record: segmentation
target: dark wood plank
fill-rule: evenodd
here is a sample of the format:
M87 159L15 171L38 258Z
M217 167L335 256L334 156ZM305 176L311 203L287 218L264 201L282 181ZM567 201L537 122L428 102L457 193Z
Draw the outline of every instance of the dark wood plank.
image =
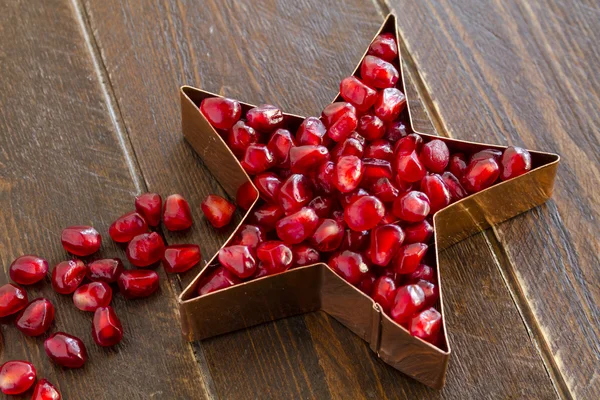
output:
M402 35L432 99L431 108L453 138L486 140L560 153L562 157L553 200L546 205L500 226L493 232L500 244L503 269L532 331L548 354L547 363L563 392L582 398L600 398L599 366L600 360L600 308L599 271L600 227L597 222L600 208L598 159L600 111L600 82L598 78L600 23L598 4L593 1L559 1L549 0L537 2L497 1L483 3L475 1L413 1L389 0L390 7L397 12Z
M2 50L0 89L0 259L3 266L0 276L0 286L8 281L8 268L13 259L22 254L33 253L47 258L51 266L68 258L60 243L61 229L70 224L93 224L104 236L105 240L99 256L125 258L123 249L115 245L106 234L112 220L132 208L134 196L140 191L135 182L141 180L121 142L107 103L73 3L65 0L4 2L0 7L0 39ZM82 370L66 370L52 364L44 352L43 343L48 334L38 338L26 338L10 323L0 326L4 339L4 349L1 360L26 359L34 362L40 378L45 377L59 387L64 399L146 399L153 398L176 399L202 398L205 392L191 347L182 340L178 326L173 289L164 280L160 293L145 300L125 301L119 293L115 295L113 305L124 326L125 338L115 349L105 349L95 345L90 335L92 314L79 311L73 305L71 296L56 295L47 280L27 289L30 299L42 296L49 298L57 308L56 320L50 332L65 331L82 338L88 348L89 360Z
M278 104L288 111L309 115L317 113L336 94L338 81L351 71L382 19L377 8L360 2L268 2L206 2L201 8L186 2L171 1L144 7L133 1L89 1L84 3L142 169L151 189L163 192L181 191L191 199L197 222L192 234L208 258L222 242L225 236L216 234L201 220L197 205L205 195L220 190L180 135L176 87L186 83L255 103L267 101ZM199 351L214 377L216 393L225 398L397 398L412 397L479 398L483 396L553 398L556 392L529 337L483 235L450 250L442 260L449 301L449 327L455 351L447 386L442 392L430 391L377 360L365 344L338 323L320 312L276 322L206 340L200 344ZM427 117L420 106L419 123L424 125ZM136 48L123 51L123 43L131 43Z

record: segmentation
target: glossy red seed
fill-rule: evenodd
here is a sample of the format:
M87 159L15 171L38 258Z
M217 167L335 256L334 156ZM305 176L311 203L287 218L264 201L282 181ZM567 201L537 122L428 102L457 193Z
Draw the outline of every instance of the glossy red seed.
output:
M449 205L451 201L451 194L449 189L440 175L436 174L432 174L424 177L421 181L420 189L428 198L430 206L430 213L431 215Z
M507 180L521 175L531 170L531 156L529 152L523 148L510 146L504 151L500 161L502 169L500 176L501 180Z
M393 143L394 143L407 136L407 129L405 123L401 121L396 121L387 124L386 128L386 132L383 138Z
M217 195L211 194L201 203L201 209L207 219L214 228L221 228L228 225L231 221L235 210L235 205L222 197Z
M429 221L425 220L412 224L404 226L405 237L404 244L419 243L429 243L433 235L434 231L432 226Z
M388 178L384 177L383 178L377 179L372 185L370 189L371 193L385 203L392 203L399 195L399 190L392 184Z
M368 50L368 54L375 56L387 61L394 61L398 56L398 47L394 35L389 33L383 33L376 37L371 44Z
M425 307L433 306L437 301L439 297L439 291L436 285L432 282L425 280L419 280L415 283L423 290L425 297Z
M380 88L390 88L396 85L399 79L399 72L392 64L378 57L367 55L362 62L360 69L360 74L364 82L371 87Z
M276 229L278 237L287 244L298 244L310 237L318 226L319 219L314 210L305 206L304 208L279 220L276 224Z
M257 263L250 248L248 246L238 245L232 245L220 249L218 256L220 264L222 265L238 277L244 279L253 275L256 270Z
M130 212L123 215L113 222L109 228L109 234L113 240L113 241L123 243L129 242L134 237L148 231L148 225L142 215L136 212Z
M404 232L399 226L392 224L377 226L371 234L370 253L370 258L373 264L380 266L387 266L398 251L404 240Z
M327 128L327 135L333 140L337 142L341 141L348 137L357 128L358 122L356 113L356 109L352 104L343 102L338 102L327 105L322 113L322 118L324 123Z
M63 246L66 251L77 256L88 256L98 251L101 245L101 236L92 226L73 226L66 228L62 231L61 240Z
M366 230L364 231L355 231L350 229L346 229L342 242L340 246L340 250L350 250L360 252L364 250L369 246L370 240L370 232Z
M232 152L238 157L243 155L247 147L251 144L257 143L259 140L259 136L255 129L246 124L244 121L238 121L228 130L227 139L227 143Z
M415 271L420 264L427 251L428 247L425 243L421 243L404 244L398 251L392 261L392 265L396 273L401 274L409 274Z
M407 276L407 283L416 283L422 280L429 282L435 283L435 273L433 268L425 264L420 264L412 273Z
M122 261L118 258L111 259L102 259L94 261L88 264L87 273L87 278L92 281L100 281L108 283L112 283L117 282L119 275L123 272L124 268Z
M16 327L24 334L28 336L39 336L43 334L47 331L54 320L55 313L55 309L51 302L44 298L37 298L30 303L19 315L15 321Z
M381 276L375 281L373 289L371 296L375 302L377 302L385 313L389 313L390 309L394 304L397 289L395 281L391 277L385 276Z
M282 182L279 177L275 174L270 172L266 172L257 175L254 177L253 182L257 188L259 192L262 199L269 203L273 203L277 198Z
M84 365L88 358L86 347L80 339L76 337L63 332L57 332L44 341L44 346L45 350L50 359L57 364L63 367L70 368L79 368Z
M253 175L263 172L272 167L277 163L275 156L271 150L266 145L260 144L253 144L248 146L241 161L241 165L248 174Z
M393 174L392 172L392 168L389 162L385 160L376 159L372 158L364 158L363 161L364 168L363 183L370 185L373 182L381 178L385 178L392 179Z
M396 176L395 180L395 184L398 189L400 194L403 194L408 192L412 190L418 190L420 187L420 181L418 182L408 182L404 181L397 176Z
M442 141L438 139L434 139L423 145L420 154L421 161L430 172L434 172L440 174L446 169L450 159L450 154L447 145Z
M276 223L285 215L284 210L278 205L265 204L256 208L252 213L250 219L254 224L258 225L267 232L272 231L275 227Z
M277 129L272 135L267 145L268 149L273 153L277 161L277 166L284 168L288 168L290 165L290 157L289 153L291 148L297 145L295 138L291 134L289 130L285 129Z
M223 289L239 284L242 281L236 275L232 273L227 269L223 267L218 267L212 273L202 280L198 286L198 295L201 296Z
M414 152L418 153L421 149L423 144L423 140L421 136L413 133L406 136L399 140L395 145L394 152L400 155L409 155Z
M502 156L502 152L500 150L490 149L486 149L481 151L480 151L473 154L470 159L470 163L472 163L476 161L479 161L491 158L494 159L499 164Z
M424 307L425 301L425 297L422 289L417 285L413 285L412 284L398 288L390 314L393 320L400 324L403 324L409 321L413 314L419 311Z
M374 158L389 161L393 161L393 149L391 144L388 140L384 139L379 139L371 142L366 146L364 153L364 158Z
M344 234L344 228L342 224L333 219L329 219L321 219L316 229L310 239L310 243L318 250L322 252L330 252L338 249L342 241Z
M240 103L237 101L232 99L217 97L210 98L207 98L202 101L199 109L213 127L220 129L229 129L240 119L242 111Z
M122 325L113 308L109 306L96 308L92 324L92 338L99 346L106 347L114 346L121 342L123 335L123 330Z
M7 395L17 395L26 392L34 383L36 379L36 370L32 363L25 361L14 360L12 361L8 361L0 367L0 388L3 393Z
M141 195L136 197L135 202L135 208L138 213L143 216L148 225L155 227L160 223L162 207L162 200L161 196L155 193L145 193Z
M317 196L308 203L308 207L312 208L315 212L319 218L326 218L331 215L332 210L334 205L334 201L333 197L327 196Z
M189 205L186 199L182 196L178 194L173 194L166 198L163 209L163 222L166 228L171 231L178 231L187 229L191 227L193 223L193 221Z
M310 180L305 175L299 174L293 174L285 180L285 182L281 185L278 196L278 200L279 204L286 214L294 213L309 203L313 196Z
M137 267L147 267L160 261L164 255L165 245L163 239L157 232L152 232L139 235L133 238L127 247L126 252L127 257L131 264Z
M384 216L380 222L379 222L378 226L390 224L398 222L398 218L389 210L386 210L386 212Z
M380 200L373 196L368 195L359 198L347 207L344 212L344 219L350 229L357 231L369 230L376 226L385 215L385 208L383 204Z
M436 340L441 329L442 321L442 317L440 313L432 307L430 307L413 316L410 320L409 327L409 331L412 336L418 337L428 342L432 343Z
M325 146L317 145L304 145L290 148L290 166L293 173L304 173L315 168L320 164L330 160L330 155L328 150Z
M367 295L371 296L374 289L375 283L378 277L373 273L370 271L365 274L357 286L357 288Z
M349 250L345 250L333 255L328 262L329 267L335 271L339 275L351 284L356 285L361 281L364 276L369 270L367 265L360 254Z
M363 82L354 76L350 76L343 79L340 84L340 94L344 100L355 106L358 111L366 111L373 106L377 97L377 91L363 83Z
M293 246L292 247L293 261L293 265L296 267L311 265L320 262L320 253L316 249L305 244L298 244Z
M362 160L355 156L344 156L339 158L336 163L333 183L339 191L343 193L347 193L352 191L357 188L361 181L365 170Z
M166 272L171 273L182 273L189 270L200 262L201 258L201 253L199 245L189 244L183 244L181 245L175 245L166 247L162 261Z
M268 275L272 275L278 273L286 271L292 266L293 260L293 254L291 248L281 241L266 241L257 247L257 257L262 261L263 265L266 270Z
M355 201L362 197L370 195L367 191L362 188L359 188L349 193L339 193L338 198L341 206L345 208L346 208Z
M374 107L374 112L378 118L385 122L390 122L396 120L400 114L406 107L406 97L401 91L395 88L386 88L378 94Z
M282 111L275 106L266 104L250 109L246 114L247 124L261 132L271 132L279 127L283 122L284 117Z
M37 382L31 400L61 400L61 396L59 391L46 379L42 379Z
M338 161L340 157L345 156L355 156L362 159L364 152L364 146L358 138L348 137L342 141L338 142L332 150L331 153L331 157L334 161Z
M450 194L451 202L455 202L469 195L468 194L455 175L448 171L447 171L442 174L442 178Z
M34 255L25 255L19 257L12 262L9 269L10 278L15 282L22 285L30 285L41 281L46 275L48 271L48 261Z
M450 157L448 168L451 173L456 177L460 179L464 174L467 168L467 157L462 153L453 153Z
M394 201L392 210L393 214L404 221L411 222L418 222L424 219L429 214L430 208L430 203L428 198L424 193L417 191L410 191L400 196Z
M419 182L426 174L427 170L420 160L416 151L413 151L406 154L398 152L395 157L394 161L394 165L398 178L408 182Z
M80 260L70 260L61 262L54 267L51 280L53 289L60 294L71 294L79 287L86 275L87 271L86 265Z
M335 169L335 163L331 161L327 161L327 162L320 164L314 171L313 185L317 191L327 194L332 193L335 189L333 182L333 177Z
M298 129L296 133L296 139L299 145L323 145L327 129L323 123L319 118L313 117L307 117L302 123Z
M261 262L259 262L257 266L256 272L254 276L251 278L252 280L267 276L269 275L269 273L267 269L263 263Z
M380 139L384 136L386 131L386 127L383 121L378 117L374 115L370 114L365 114L359 118L357 129L357 132L367 140L372 141Z
M77 308L82 311L94 312L99 307L108 306L112 299L112 290L108 284L104 282L91 282L93 283L86 284L76 289L73 295L73 301L76 307Z
M154 293L159 287L159 276L155 271L149 270L130 270L128 271L124 271L119 277L118 284L120 291L126 299L130 299L147 297Z
M258 196L258 192L253 186L251 182L246 182L240 186L236 193L236 204L241 208L246 211L250 209Z
M266 240L266 235L264 231L261 227L255 225L245 224L239 227L237 231L230 244L233 245L240 245L249 247L251 249L256 249L258 245Z
M495 183L500 175L500 169L498 164L492 157L471 162L467 168L461 182L464 188L470 193L476 193L489 187Z

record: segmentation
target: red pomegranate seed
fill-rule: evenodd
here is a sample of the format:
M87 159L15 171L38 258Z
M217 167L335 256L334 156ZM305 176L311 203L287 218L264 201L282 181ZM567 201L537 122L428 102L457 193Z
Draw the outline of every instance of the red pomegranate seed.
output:
M371 234L371 242L370 246L371 254L371 261L376 265L383 266L387 266L390 262L402 244L404 239L404 232L399 226L391 224L376 227Z
M317 191L328 194L333 192L335 189L333 182L333 177L335 168L335 164L331 161L327 161L327 162L320 164L314 171L313 177L312 181L314 186Z
M377 95L377 91L366 85L357 78L353 76L350 76L343 79L340 84L340 94L344 100L355 106L358 111L366 111L374 105Z
M216 97L207 98L202 101L199 109L213 127L220 129L229 129L240 119L242 111L240 103L237 101L232 99Z
M374 182L379 179L384 178L392 179L393 174L392 172L392 168L389 162L385 160L376 159L372 158L365 158L363 161L365 172L364 170L363 183L369 183Z
M318 250L322 252L330 252L338 249L342 241L344 234L344 227L340 223L333 219L326 219L319 220L319 224L310 239L310 243Z
M451 202L455 202L469 195L468 194L455 175L448 171L447 171L442 174L442 178L444 182L450 193Z
M258 192L253 186L251 182L247 182L239 186L236 195L236 204L241 208L246 211L250 209L258 196Z
M250 248L242 245L232 245L220 249L218 256L220 264L222 265L238 277L243 279L248 278L255 273L257 264Z
M277 129L272 135L269 141L267 146L269 150L273 153L276 159L279 167L288 168L290 165L290 157L289 153L291 148L297 146L296 142L294 138L291 134L289 130L285 129Z
M207 219L214 228L221 228L228 225L231 221L235 210L235 205L222 197L217 195L211 194L201 203L201 209Z
M436 285L430 281L424 280L419 280L415 283L423 290L425 297L425 307L433 306L437 301L439 297L439 291Z
M406 106L406 97L401 91L395 88L386 88L378 94L374 107L374 111L377 117L383 121L388 122L396 120L399 116Z
M198 287L198 295L201 296L223 289L239 284L241 280L227 269L223 267L217 267L217 269L211 274L201 281Z
M32 363L25 361L13 360L15 361L8 361L0 367L0 388L3 393L7 395L16 395L24 393L32 387L36 379L36 370Z
M134 237L127 247L126 252L127 257L131 264L137 267L147 267L160 261L164 255L165 247L162 237L157 232L153 232L149 233L145 233Z
M374 182L370 189L371 193L385 203L392 203L399 195L399 190L392 184L388 178L384 177L379 179Z
M293 261L293 265L297 267L315 264L320 261L320 253L315 249L305 244L300 244L292 246Z
M425 220L412 224L404 226L405 239L404 242L405 244L418 243L429 243L432 237L434 232L433 227L428 220Z
M101 245L101 236L92 226L72 226L66 228L62 231L61 240L63 246L66 251L77 256L88 256L98 251Z
M111 259L102 259L94 261L88 265L87 272L87 278L92 281L100 281L108 283L112 283L117 282L119 275L123 272L124 268L122 261L118 258Z
M86 284L76 289L73 295L73 302L78 309L82 311L94 312L99 307L108 306L112 299L112 290L108 284L104 282L91 282L93 283Z
M359 139L352 137L348 137L342 141L338 142L332 150L331 153L331 157L334 161L338 161L340 157L345 156L350 156L350 155L362 158L364 151L364 146Z
M389 210L386 210L386 212L384 216L380 222L379 222L378 226L390 224L398 222L398 218Z
M328 149L324 146L318 145L305 145L301 146L293 147L290 150L290 166L293 173L303 173L308 171L329 160L330 156Z
M406 136L399 140L395 145L394 151L400 155L409 155L414 152L418 153L421 149L423 144L423 140L421 136L413 133Z
M404 244L398 251L392 261L392 265L396 273L401 274L409 274L415 271L421 262L427 251L428 247L426 244L420 243Z
M440 313L432 307L430 307L413 316L410 320L409 327L409 331L412 336L418 337L428 342L432 343L436 340L441 329L442 322L442 318Z
M286 180L281 186L278 195L278 202L286 214L289 214L297 211L306 205L312 198L313 194L311 188L310 180L305 175L299 174L294 174L289 177Z
M357 231L369 230L375 227L385 215L385 208L383 204L380 200L373 196L368 195L361 197L348 206L344 212L344 219L350 229Z
M510 146L504 151L500 161L501 162L502 170L500 177L503 180L507 180L521 175L531 170L531 156L529 152L523 148Z
M335 271L339 275L351 284L356 285L361 281L364 276L369 270L367 264L363 261L363 257L358 253L349 250L345 250L333 255L328 262L329 267Z
M352 191L357 188L361 181L365 170L362 160L355 156L344 156L339 158L336 164L333 183L341 193L347 193Z
M84 365L88 358L86 347L80 339L76 337L63 332L57 332L44 341L45 350L50 359L57 364L63 367L70 368L79 368Z
M155 271L149 270L131 270L129 271L124 271L119 277L118 284L120 291L126 299L130 299L147 297L154 293L159 287L159 276Z
M393 320L400 324L404 324L409 321L412 316L423 308L425 304L425 296L422 289L417 285L411 284L398 288L390 314Z
M227 139L227 143L232 152L237 156L242 156L245 152L246 148L251 144L257 143L259 141L259 137L257 132L243 121L238 121L229 129Z
M141 214L149 226L155 227L160 223L162 207L162 200L161 196L155 193L145 193L135 198L135 208L138 213Z
M389 123L386 127L386 132L383 138L393 143L394 143L407 136L408 132L405 124L401 121L394 121L396 122Z
M375 38L369 47L368 54L375 56L387 61L394 61L398 56L398 47L394 35L389 33L381 34Z
M381 276L375 281L373 289L371 296L375 302L377 302L385 313L389 313L390 309L394 304L397 289L395 281L391 277L385 276Z
M268 275L272 275L278 273L286 271L292 266L293 258L292 250L281 241L266 241L257 247L257 257L262 261L263 265L266 270Z
M343 102L337 102L327 105L322 113L322 118L324 123L327 128L327 135L336 142L342 141L350 135L357 127L358 121L356 113L356 109L352 104Z
M244 224L239 227L235 235L232 240L231 245L239 245L246 246L254 250L258 247L258 245L266 240L266 234L262 228L256 225Z
M373 141L377 140L382 139L386 132L386 127L383 121L378 117L374 115L370 114L366 114L360 117L357 128L357 132L368 141Z
M410 191L410 192L403 194L394 201L392 210L395 216L407 222L418 222L424 219L429 214L430 208L430 203L428 198L424 193L417 191Z
M250 220L254 223L258 225L267 232L272 231L275 227L276 223L284 216L284 211L279 205L275 205L265 204L255 209L252 214Z
M394 166L398 177L404 181L409 182L418 182L426 175L426 171L425 167L420 160L416 151L413 151L406 154L399 152L395 155Z
M123 215L113 222L109 228L109 234L113 240L113 241L123 243L129 242L134 237L148 231L148 225L142 216L136 212L130 212Z
M174 194L167 197L164 204L163 211L163 222L166 228L171 231L175 231L186 230L192 226L193 222L189 204L180 194Z
M364 154L364 158L374 158L389 161L393 161L393 151L391 143L385 139L379 139L371 142L366 146Z
M269 273L265 266L262 262L259 262L257 266L256 272L254 276L251 278L252 280L267 276L269 275Z
M450 157L448 168L451 173L458 178L462 178L467 168L467 160L466 156L462 153L453 153Z
M304 208L279 220L276 224L276 229L278 237L287 244L298 244L310 237L318 226L319 219L314 210L305 206Z
M199 245L189 244L183 244L181 245L175 245L166 247L163 257L163 265L167 273L182 273L189 270L200 262L201 258L201 253Z
M367 55L362 62L360 69L360 74L364 82L371 87L380 88L389 88L395 86L399 79L399 72L392 64L378 57Z
M264 104L249 110L246 114L247 124L261 132L271 132L276 129L282 124L284 117L282 111L277 107L272 105Z
M248 174L253 175L263 172L275 165L277 161L273 153L266 145L260 144L252 144L247 147L241 162L241 165Z
M37 382L31 400L61 400L61 396L58 390L46 379L42 379Z
M429 200L430 206L430 214L433 214L449 205L451 201L451 194L449 189L440 175L436 174L432 174L424 177L421 182L421 191L426 195Z
M446 169L450 159L450 154L447 145L442 141L438 139L434 139L423 145L420 155L421 161L430 172L434 172L440 174Z
M370 242L370 232L366 230L364 231L355 231L350 229L346 229L342 242L340 246L340 250L350 250L358 252L365 250L368 246Z
M332 210L334 205L334 198L329 196L317 196L308 203L308 207L312 208L315 212L319 218L326 218L331 215Z
M296 133L296 139L299 145L324 145L324 138L327 130L325 126L321 120L315 117L309 117L304 120L298 129Z
M16 327L24 334L28 336L39 336L43 334L47 331L54 320L55 313L55 309L51 302L44 298L39 298L32 301L19 315L15 321Z
M370 195L367 191L362 188L359 188L349 193L339 193L338 196L339 202L342 207L346 208L355 201L362 197Z
M471 156L470 163L487 159L491 158L494 159L499 164L503 153L499 150L491 149L486 149L476 153Z
M282 182L276 174L270 172L266 172L256 175L253 180L253 181L259 192L261 196L266 202L273 203L277 198Z
M461 181L464 188L470 193L475 193L487 188L494 184L497 180L500 174L500 169L497 162L492 158L485 159L471 161Z
M375 283L378 277L370 271L365 274L357 286L357 288L367 295L371 296L374 289Z
M106 347L110 347L120 343L123 337L123 331L122 324L111 306L106 306L97 308L94 315L92 326L92 335L93 339L99 346Z
M435 278L435 273L433 268L425 264L420 264L412 273L407 276L407 281L410 283L416 283L422 280L433 283Z
M45 277L48 271L48 262L42 258L32 255L25 255L19 257L13 261L9 268L10 278L15 282L22 285L31 285L40 281Z
M86 265L80 260L70 260L61 262L54 267L51 280L53 289L60 294L71 294L79 287L86 275L87 271Z

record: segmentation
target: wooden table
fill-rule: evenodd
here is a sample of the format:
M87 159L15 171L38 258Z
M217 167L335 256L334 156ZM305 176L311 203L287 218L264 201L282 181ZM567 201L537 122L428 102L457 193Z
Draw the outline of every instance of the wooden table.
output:
M133 197L141 192L182 193L191 201L196 224L188 235L164 232L167 243L196 242L208 258L224 240L228 232L216 234L202 218L198 205L207 194L223 192L181 135L178 86L188 84L254 103L269 102L291 112L313 116L336 95L338 82L351 71L387 12L394 11L398 17L411 103L419 130L469 140L519 146L562 154L553 201L452 247L441 255L449 337L454 350L444 390L432 391L379 361L362 341L324 313L306 314L189 345L181 339L175 297L193 273L178 277L162 275L161 293L144 300L126 301L118 294L113 303L125 327L125 339L115 350L95 347L90 336L91 316L72 308L70 296L55 295L47 282L28 289L30 297L47 296L58 308L54 331L63 330L84 338L91 358L83 370L63 370L51 364L43 352L43 338L24 338L11 324L1 326L4 342L2 360L28 359L70 399L433 398L466 399L503 398L600 398L600 224L600 156L600 8L595 0L481 1L471 0L281 1L91 0L13 0L0 3L0 257L3 267L0 284L7 283L10 261L24 253L40 254L53 265L67 257L58 240L63 226L93 223L104 235L113 219L133 208ZM100 255L125 257L123 249L106 239Z

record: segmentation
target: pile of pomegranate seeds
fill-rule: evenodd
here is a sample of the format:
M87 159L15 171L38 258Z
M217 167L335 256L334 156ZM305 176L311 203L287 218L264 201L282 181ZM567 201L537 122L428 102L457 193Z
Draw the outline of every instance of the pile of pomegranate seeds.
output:
M319 118L307 117L294 133L280 109L271 105L260 105L243 114L239 101L225 98L207 98L201 102L200 111L219 132L251 178L261 198L251 212L250 217L218 255L219 265L200 282L197 292L200 296L257 278L283 272L292 268L324 261L343 278L373 298L389 316L415 336L436 345L440 344L442 320L438 307L439 289L432 256L427 257L433 238L432 218L434 213L469 195L485 189L497 182L519 176L531 169L531 156L525 149L510 147L504 151L488 149L472 154L454 151L443 140L425 138L410 131L405 96L401 89L398 48L394 35L385 33L373 41L357 75L344 78L339 87L343 100L326 106ZM227 220L230 203L215 196L201 206L214 227ZM249 182L238 188L236 203L244 210L249 210L258 194Z

